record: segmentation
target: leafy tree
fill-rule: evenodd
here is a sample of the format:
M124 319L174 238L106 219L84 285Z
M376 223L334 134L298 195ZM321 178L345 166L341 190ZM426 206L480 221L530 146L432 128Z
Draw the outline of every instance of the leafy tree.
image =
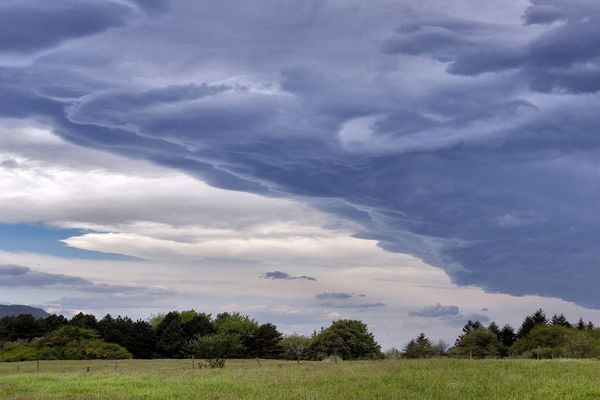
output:
M252 355L261 358L278 358L284 351L282 344L281 346L282 335L274 324L267 323L259 326L255 334L251 350Z
M194 310L189 310L180 312L183 332L186 342L199 335L201 336L210 335L216 333L216 329L211 320L211 314L199 313Z
M296 360L299 362L303 359L306 351L309 347L311 342L311 338L301 335L294 334L285 336L282 340L281 344L284 350L283 357L290 360Z
M196 357L205 359L208 364L211 368L223 368L225 364L226 359L231 357L233 355L239 354L243 347L237 336L221 333L204 336L198 336L187 344L188 353Z
M71 318L69 323L70 325L86 329L97 329L97 320L95 316L91 314L85 314L80 312Z
M436 353L430 340L426 337L424 333L420 333L416 338L409 341L404 347L402 353L404 357L409 358L426 358L433 357Z
M496 335L485 328L471 329L459 339L451 351L451 355L459 357L478 358L493 358L500 357L504 351L501 343Z
M533 314L525 318L517 334L517 338L522 338L526 336L533 329L538 326L542 326L547 325L547 320L544 312L541 308Z
M239 341L242 345L239 349L239 353L231 356L233 358L242 358L250 356L250 350L256 333L259 327L257 321L247 316L237 313L229 313L225 312L217 315L214 322L214 326L216 327L217 333L237 337Z
M161 356L169 358L177 358L182 357L185 343L183 333L180 314L174 311L166 314L165 316L156 328L156 334L157 338L156 349Z
M515 342L510 351L512 355L521 357L532 358L548 358L569 357L573 358L596 357L600 350L600 342L597 338L593 336L593 332L569 328L560 325L546 326L539 325L532 330L526 337L521 338Z
M554 314L551 320L550 325L555 326L561 326L566 327L571 329L572 325L567 319L564 314L562 314L558 315Z
M44 334L44 335L56 330L62 326L66 325L70 322L68 319L61 315L52 314L44 319L40 320Z
M313 335L308 352L312 359L321 360L331 356L338 356L345 360L360 359L376 359L382 357L381 349L368 329L366 324L357 320L337 320L332 323L331 326Z

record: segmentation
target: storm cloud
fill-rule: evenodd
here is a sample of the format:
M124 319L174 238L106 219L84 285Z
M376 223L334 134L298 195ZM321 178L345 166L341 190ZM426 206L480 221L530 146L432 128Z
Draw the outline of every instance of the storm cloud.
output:
M492 292L557 297L600 309L596 288L600 250L600 209L598 112L600 83L599 6L596 1L532 0L528 6L510 1L493 2L494 7L514 10L499 23L470 8L469 19L459 15L442 15L428 2L325 3L317 1L287 2L277 8L265 0L252 5L237 1L156 3L149 13L111 2L87 2L76 22L69 23L71 2L61 1L51 6L49 21L25 34L7 16L0 52L10 53L0 61L0 115L49 123L56 134L74 143L179 169L218 187L278 197L295 198L355 223L357 237L377 240L385 250L408 253L444 270L457 285L474 285ZM35 20L40 11L36 2L7 2L7 15L21 15L24 22ZM20 63L11 53L41 51L47 52L34 62ZM276 270L264 278L315 280L308 276L295 277ZM89 26L88 13L100 16Z

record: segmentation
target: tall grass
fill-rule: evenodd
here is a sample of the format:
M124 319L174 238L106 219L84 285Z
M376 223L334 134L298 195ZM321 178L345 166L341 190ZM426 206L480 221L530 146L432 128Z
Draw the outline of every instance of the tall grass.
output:
M334 363L308 362L301 363L276 361L262 361L260 368L255 360L229 360L223 370L192 369L190 360L120 360L115 373L115 361L41 361L39 373L35 362L0 364L0 399L133 399L327 399L559 399L600 399L600 362L567 360L540 361L530 360L469 360L431 359L427 360L396 360Z

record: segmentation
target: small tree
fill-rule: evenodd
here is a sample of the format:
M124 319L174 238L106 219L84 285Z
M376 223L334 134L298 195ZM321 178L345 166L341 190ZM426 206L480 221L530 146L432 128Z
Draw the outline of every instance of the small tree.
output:
M243 347L239 340L236 336L225 334L211 334L213 335L199 336L189 342L187 347L190 354L198 358L204 359L210 368L223 368L226 360L228 358L233 354L237 354Z
M284 354L283 354L286 359L295 360L299 363L304 357L306 351L309 347L312 340L308 337L296 334L292 334L284 337L281 341L281 345L284 350Z
M501 356L503 352L502 345L495 334L489 331L485 328L480 328L478 329L472 330L467 334L462 336L451 351L451 355L459 357L476 358L496 358Z
M424 333L420 333L417 338L413 339L406 344L403 349L403 356L407 358L427 358L435 356L435 351L431 342L425 335Z

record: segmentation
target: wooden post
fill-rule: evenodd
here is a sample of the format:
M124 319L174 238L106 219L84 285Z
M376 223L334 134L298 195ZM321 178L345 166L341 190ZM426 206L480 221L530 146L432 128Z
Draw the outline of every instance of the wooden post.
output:
M192 362L192 369L195 369L195 359L193 354L191 358Z
M37 371L41 370L40 369L40 363L39 359L37 360L36 361Z
M88 365L86 368L86 372L89 373L90 372L90 368Z
M258 357L257 356L256 360L260 368L261 367L262 369L262 366Z

